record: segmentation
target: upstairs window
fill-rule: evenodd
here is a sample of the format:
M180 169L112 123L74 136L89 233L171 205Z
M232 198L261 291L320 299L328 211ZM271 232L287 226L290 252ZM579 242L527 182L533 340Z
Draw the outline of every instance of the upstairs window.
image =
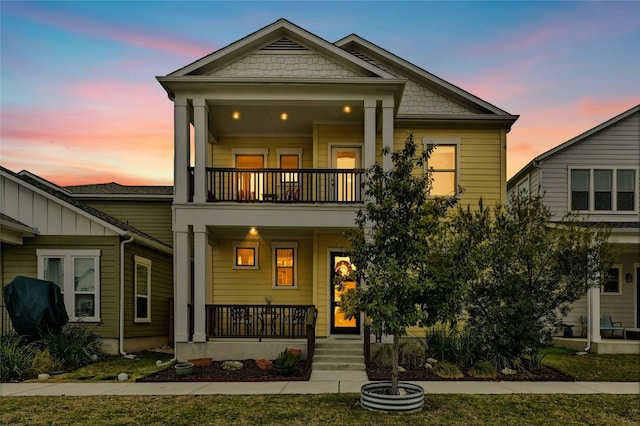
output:
M636 211L637 186L636 177L637 170L631 169L570 169L570 209L574 211L615 212L621 212Z
M70 321L100 322L100 250L72 250L38 249L36 253L38 261L38 278L53 282L60 287L64 300L65 305Z
M459 139L425 139L425 148L433 147L427 166L432 174L432 186L429 194L433 196L451 196L456 195L458 186L459 172L458 158L459 154Z

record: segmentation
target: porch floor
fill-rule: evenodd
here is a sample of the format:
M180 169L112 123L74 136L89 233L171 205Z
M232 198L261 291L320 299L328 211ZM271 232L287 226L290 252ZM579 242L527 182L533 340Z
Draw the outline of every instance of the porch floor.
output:
M600 342L591 342L591 347L590 351L597 354L640 354L640 340L610 339L603 338ZM587 345L587 339L580 337L567 338L561 337L554 337L552 343L553 345L581 351L585 349Z

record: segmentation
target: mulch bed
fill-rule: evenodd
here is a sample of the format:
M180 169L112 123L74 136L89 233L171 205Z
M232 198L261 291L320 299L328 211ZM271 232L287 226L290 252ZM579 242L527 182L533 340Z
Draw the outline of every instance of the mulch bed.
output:
M463 371L466 377L460 378L443 378L438 376L431 370L424 368L416 368L399 373L399 380L404 381L560 381L564 382L576 380L572 377L548 366L542 366L529 373L518 372L512 375L506 375L499 373L496 378L479 378L470 376ZM391 373L389 369L369 368L367 372L369 380L374 381L391 380Z
M300 361L293 370L290 375L280 375L273 370L265 370L258 368L254 360L249 359L240 361L245 365L242 369L233 371L221 369L222 361L214 361L211 366L203 367L194 367L193 374L186 376L178 376L172 366L163 370L138 379L137 382L252 382L275 381L308 381L311 374L311 370L306 361Z
M194 368L193 374L186 376L178 376L172 366L166 369L138 379L137 382L253 382L276 381L308 381L312 371L306 361L299 362L290 375L284 376L277 373L273 370L262 370L256 366L255 360L248 359L240 361L245 365L241 370L231 371L221 369L222 361L214 361L211 366ZM430 370L423 368L415 368L399 374L400 380L405 381L564 381L576 381L573 377L547 366L543 366L530 373L519 373L512 375L504 375L499 373L497 377L489 379L472 377L467 375L463 378L455 379L441 378ZM369 380L374 381L390 380L390 369L368 368L367 373Z

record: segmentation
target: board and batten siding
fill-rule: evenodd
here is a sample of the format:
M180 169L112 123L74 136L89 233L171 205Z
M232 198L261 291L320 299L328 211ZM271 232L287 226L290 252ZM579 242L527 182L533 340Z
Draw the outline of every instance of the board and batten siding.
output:
M100 323L77 323L88 327L104 338L117 338L118 334L119 296L118 280L119 274L119 237L72 236L37 236L37 237L25 239L23 245L18 246L2 244L2 273L3 285L9 282L18 275L28 276L38 278L36 249L58 249L62 250L95 249L100 250Z
M137 229L157 239L170 246L173 246L171 199L164 201L141 201L135 200L119 201L91 200L83 200L84 203L104 212Z
M125 245L124 266L125 285L124 322L126 338L141 337L169 336L170 299L173 299L173 268L171 255L158 252L140 244L133 243ZM134 259L136 255L151 260L151 323L134 323L134 313L135 296L134 289Z
M640 113L636 113L595 134L590 136L547 158L541 163L541 185L545 193L544 201L555 217L562 217L567 213L569 196L569 177L568 172L570 168L626 168L638 170L640 166ZM625 221L638 221L638 210L628 214L606 214L602 215L590 214L590 220ZM636 172L636 201L640 186L640 173Z
M10 217L38 230L41 235L89 235L98 236L117 235L117 233L94 220L89 219L87 214L64 205L57 200L48 197L34 191L25 186L3 176L0 176L0 211Z

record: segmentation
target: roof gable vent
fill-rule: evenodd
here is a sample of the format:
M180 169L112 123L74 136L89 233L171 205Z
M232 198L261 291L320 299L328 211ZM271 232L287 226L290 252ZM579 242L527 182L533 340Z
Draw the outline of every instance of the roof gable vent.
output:
M308 50L308 49L294 41L291 40L285 37L284 37L262 48L261 50Z

